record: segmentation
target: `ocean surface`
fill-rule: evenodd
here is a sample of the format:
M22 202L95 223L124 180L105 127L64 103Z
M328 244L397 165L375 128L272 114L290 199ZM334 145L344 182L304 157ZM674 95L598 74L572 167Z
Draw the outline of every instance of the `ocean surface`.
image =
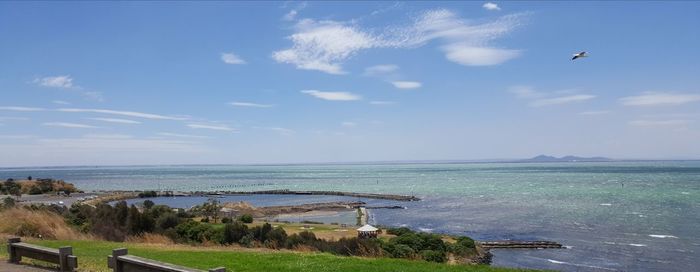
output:
M480 240L521 239L551 240L565 244L566 249L520 250L494 250L493 265L498 266L551 269L567 271L698 271L700 267L700 161L662 161L656 162L540 163L466 163L400 164L301 165L251 166L168 166L25 168L0 168L0 178L47 177L63 179L85 190L238 190L242 191L280 189L303 190L326 190L417 195L424 200L417 202L401 202L407 210L373 210L370 222L383 225L402 226L433 232L468 235ZM276 197L246 199L258 204L284 204L297 202L321 202L347 199L335 197ZM187 206L198 201L192 199L171 199L169 204ZM371 204L396 203L389 201L360 199Z

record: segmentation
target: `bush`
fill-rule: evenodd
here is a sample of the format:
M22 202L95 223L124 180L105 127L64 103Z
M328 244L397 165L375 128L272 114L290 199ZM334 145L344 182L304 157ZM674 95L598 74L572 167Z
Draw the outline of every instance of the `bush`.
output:
M402 227L398 228L391 228L387 230L387 233L393 235L399 236L410 233L414 233L413 231L406 227Z
M222 239L219 242L222 244L231 244L240 242L243 237L249 234L248 228L246 225L240 222L235 222L233 223L229 223L224 226Z
M385 243L382 247L387 253L390 256L394 258L411 258L415 255L415 251L410 247L406 245L403 244Z
M225 224L230 223L234 222L233 221L231 218L225 217L226 218L222 218L221 223Z
M146 209L150 209L156 204L153 201L149 200L145 200L143 203L143 205Z
M244 223L251 223L253 222L253 218L252 215L248 214L243 214L237 219L240 221Z
M192 220L188 220L176 226L175 230L180 240L188 242L202 242L206 240L211 240L212 236L214 233L211 226L207 224L203 224Z
M15 206L15 201L14 199L10 197L7 197L3 199L3 208L11 208Z
M159 230L163 231L176 227L180 222L180 218L176 216L176 215L172 213L168 213L163 215L157 218L156 225Z
M441 263L446 261L446 256L445 252L443 252L432 250L424 250L420 252L422 259L427 261Z
M157 192L153 191L145 191L138 194L138 197L143 198L153 197L157 197Z
M38 195L43 193L41 189L37 186L31 186L29 191L28 194L33 195Z

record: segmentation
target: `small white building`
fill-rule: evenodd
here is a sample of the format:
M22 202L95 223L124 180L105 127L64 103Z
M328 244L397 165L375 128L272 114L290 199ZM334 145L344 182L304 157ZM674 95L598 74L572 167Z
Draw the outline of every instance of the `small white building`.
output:
M358 234L358 238L376 238L378 234L379 229L368 224L365 225L357 229Z

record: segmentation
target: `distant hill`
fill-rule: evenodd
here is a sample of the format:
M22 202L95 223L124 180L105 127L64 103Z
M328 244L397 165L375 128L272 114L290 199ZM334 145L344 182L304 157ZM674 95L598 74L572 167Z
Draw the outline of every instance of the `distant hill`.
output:
M603 157L588 157L566 156L558 158L553 156L543 155L539 155L529 159L520 160L519 162L597 162L612 161L612 159Z

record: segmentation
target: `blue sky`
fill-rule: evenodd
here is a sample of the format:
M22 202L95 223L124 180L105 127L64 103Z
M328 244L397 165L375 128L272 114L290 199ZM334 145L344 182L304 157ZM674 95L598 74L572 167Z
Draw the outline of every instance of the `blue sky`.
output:
M532 157L538 154L596 156L649 159L700 159L700 32L700 4L696 2L312 2L193 2L99 3L1 2L0 13L0 166L225 163L289 163L406 160L464 160ZM570 61L572 53L585 50L591 57Z

